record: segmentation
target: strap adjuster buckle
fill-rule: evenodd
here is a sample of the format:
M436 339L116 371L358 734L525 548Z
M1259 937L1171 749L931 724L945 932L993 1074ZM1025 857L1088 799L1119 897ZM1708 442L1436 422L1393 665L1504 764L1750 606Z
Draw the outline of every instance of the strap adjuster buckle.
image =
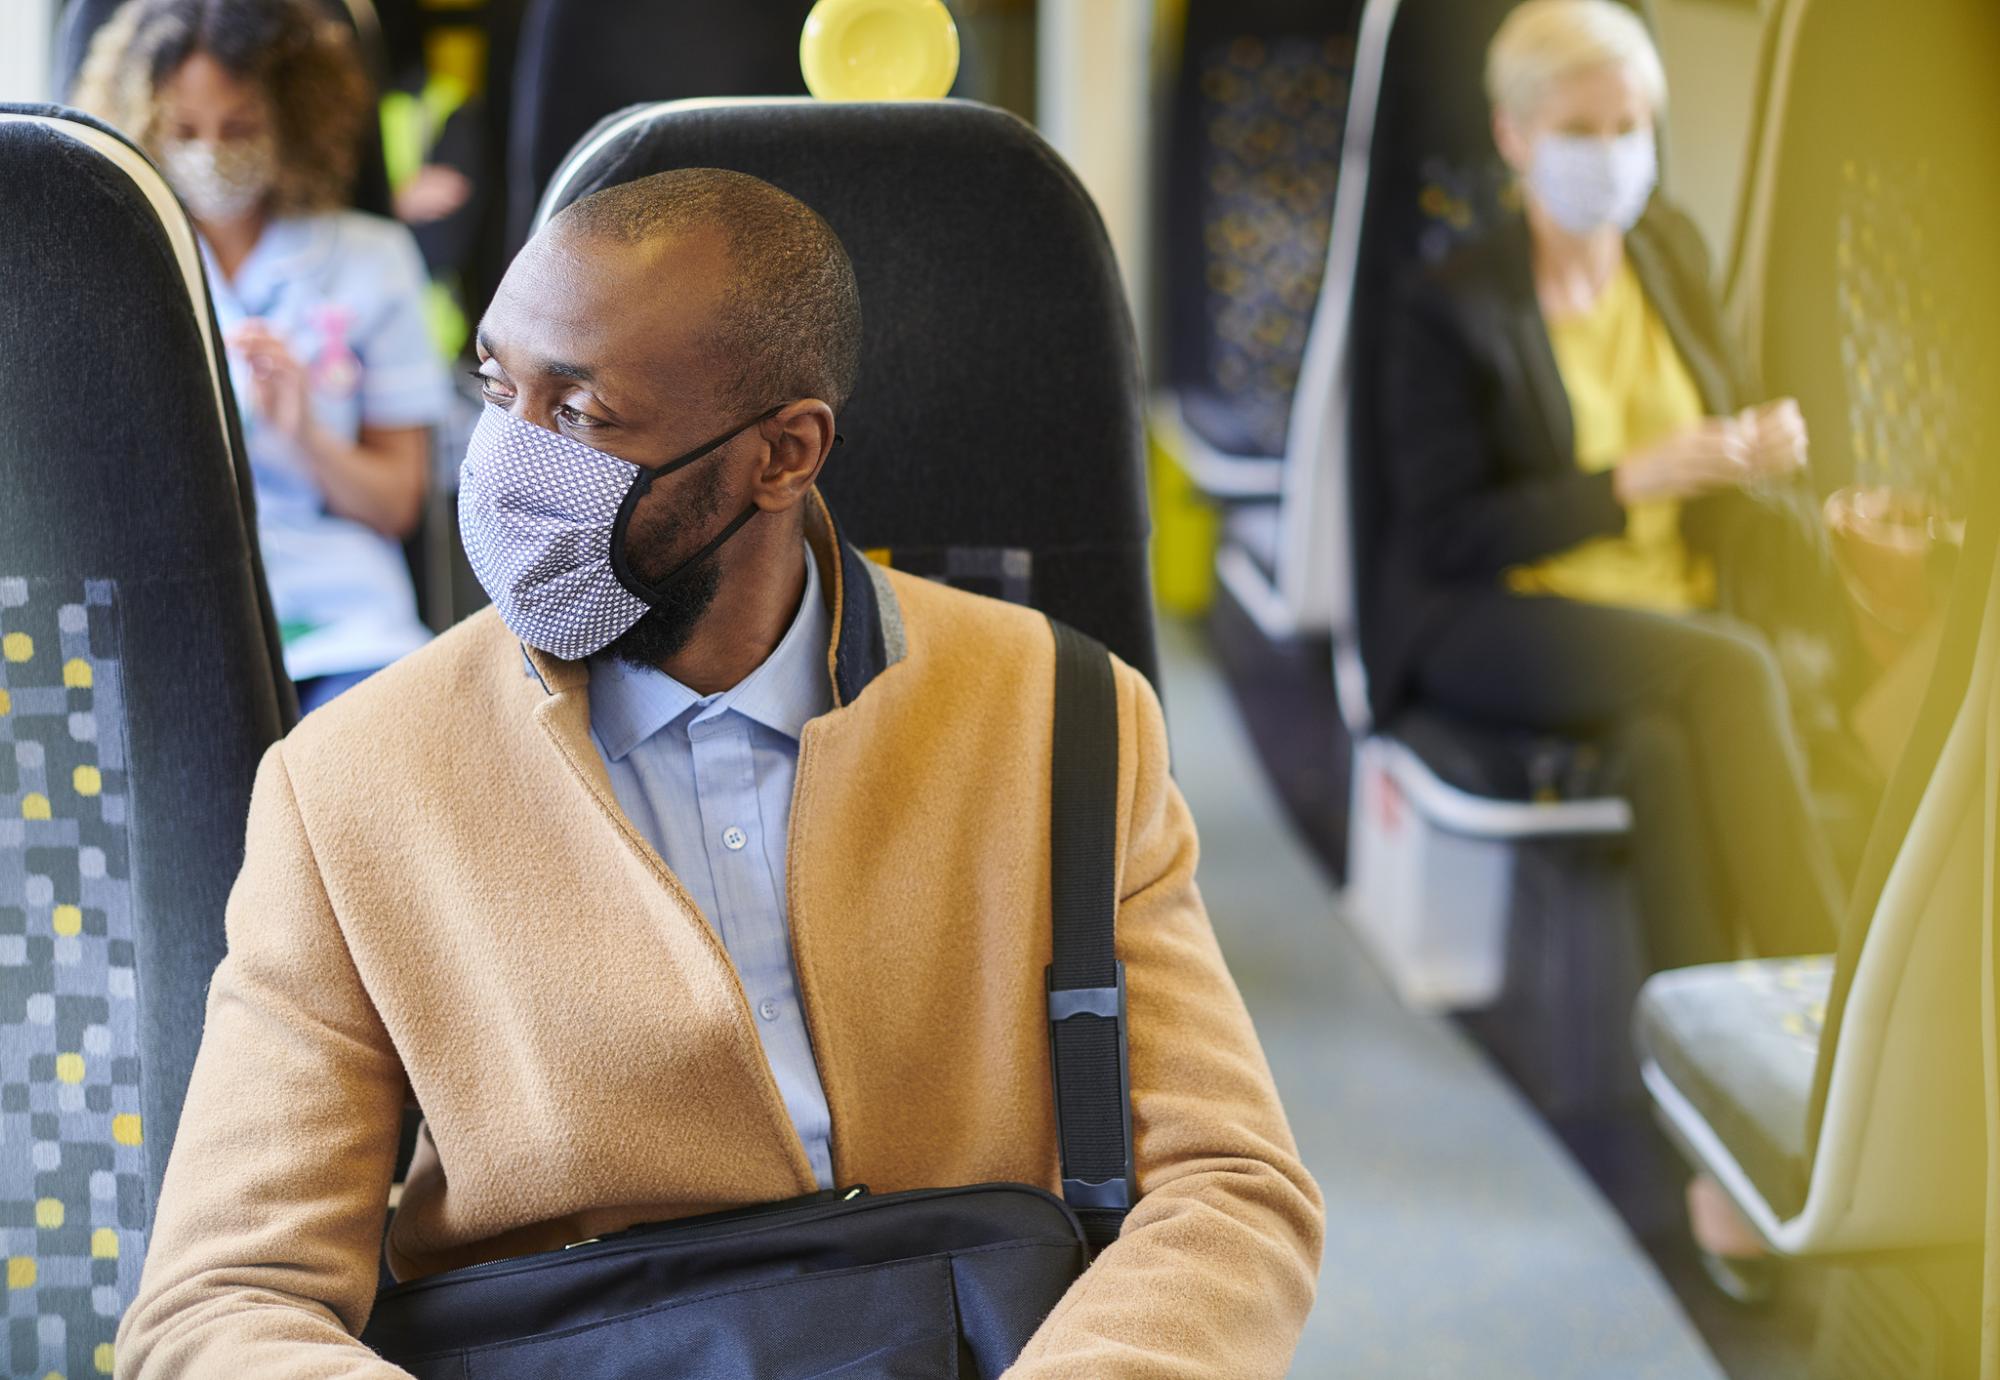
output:
M1131 1122L1125 966L1117 961L1113 986L1058 989L1052 965L1047 974L1047 1001L1052 1065L1056 1072L1055 1085L1062 1196L1071 1209L1081 1214L1093 1210L1116 1212L1120 1218L1084 1217L1084 1225L1093 1249L1099 1249L1115 1236L1123 1213L1138 1200ZM1117 1032L1113 1046L1096 1057L1114 1060L1115 1067L1094 1066L1099 1079L1114 1086L1120 1119L1119 1163L1074 1164L1066 1129L1079 1108L1065 1105L1071 1097L1088 1097L1090 1064L1067 1067L1058 1036L1065 1023L1081 1019L1107 1021Z

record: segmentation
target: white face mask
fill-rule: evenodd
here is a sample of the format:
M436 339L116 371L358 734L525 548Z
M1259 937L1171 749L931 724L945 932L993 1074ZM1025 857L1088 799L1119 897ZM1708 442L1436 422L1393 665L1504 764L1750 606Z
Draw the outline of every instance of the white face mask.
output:
M1631 229L1642 213L1657 183L1657 158L1652 131L1641 129L1612 139L1554 134L1541 136L1535 144L1527 178L1529 189L1557 224L1574 235L1585 235L1610 224L1622 233Z
M275 181L277 166L276 137L268 132L255 138L225 141L178 140L167 143L162 152L162 169L170 185L197 221L224 222L235 220L254 209Z

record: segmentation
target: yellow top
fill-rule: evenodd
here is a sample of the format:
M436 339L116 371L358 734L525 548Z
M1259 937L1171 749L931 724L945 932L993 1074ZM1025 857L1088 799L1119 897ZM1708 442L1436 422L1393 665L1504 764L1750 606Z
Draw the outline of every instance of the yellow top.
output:
M1573 416L1577 464L1591 474L1609 469L1630 453L1700 419L1706 410L1694 381L1627 260L1588 312L1548 324L1551 342ZM1557 595L1585 601L1679 613L1714 604L1714 576L1708 562L1691 557L1680 534L1680 503L1672 499L1633 504L1622 535L1594 538L1535 563L1507 570L1506 585L1516 593Z

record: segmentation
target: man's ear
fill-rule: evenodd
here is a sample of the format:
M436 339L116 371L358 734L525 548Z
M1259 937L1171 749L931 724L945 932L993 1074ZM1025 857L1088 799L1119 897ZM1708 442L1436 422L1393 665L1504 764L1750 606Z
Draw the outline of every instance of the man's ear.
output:
M759 426L769 447L766 462L754 480L752 500L766 512L786 511L801 501L812 488L835 443L833 410L824 402L813 398L791 403Z

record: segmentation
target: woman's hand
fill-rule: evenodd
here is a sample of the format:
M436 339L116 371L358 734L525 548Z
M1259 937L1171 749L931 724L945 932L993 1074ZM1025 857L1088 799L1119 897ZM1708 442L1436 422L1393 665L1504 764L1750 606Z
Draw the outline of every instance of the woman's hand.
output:
M262 320L251 318L240 323L226 338L228 349L244 358L251 368L253 401L259 417L295 442L304 440L312 419L310 392L306 369Z
M1634 454L1616 466L1613 478L1614 495L1622 506L1666 499L1687 499L1727 488L1740 487L1754 475L1753 460L1757 435L1739 418L1705 418Z
M1757 477L1764 479L1785 479L1804 469L1808 461L1808 432L1799 404L1793 398L1780 398L1755 407L1747 408L1738 414L1738 420L1754 436L1750 464Z

